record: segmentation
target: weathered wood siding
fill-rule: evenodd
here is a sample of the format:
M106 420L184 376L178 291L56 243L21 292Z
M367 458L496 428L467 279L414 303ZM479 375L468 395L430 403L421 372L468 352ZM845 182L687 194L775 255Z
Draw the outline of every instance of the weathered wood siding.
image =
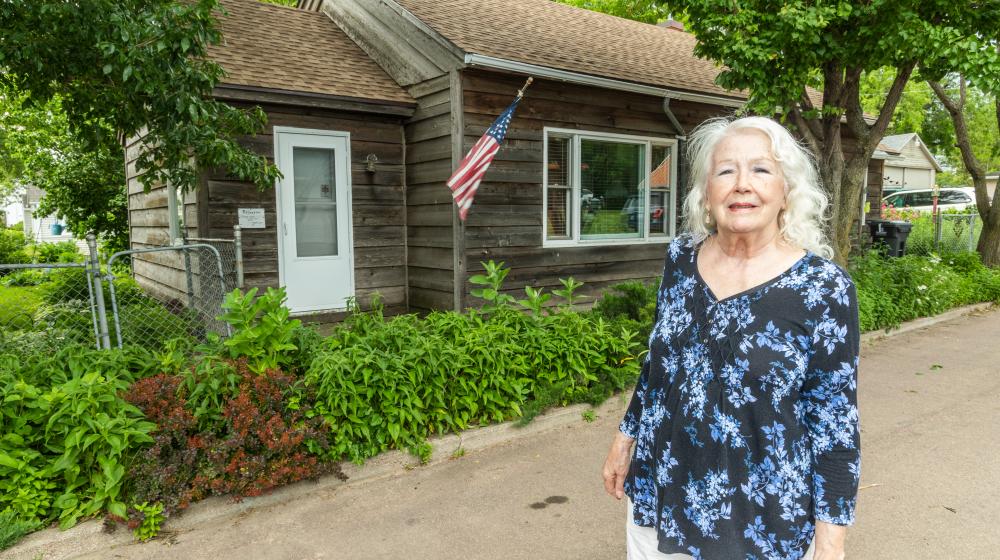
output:
M866 219L879 219L881 215L882 185L883 170L884 160L870 159L868 168L867 181L866 199L869 204L869 210L866 214Z
M263 105L269 119L264 133L244 140L247 146L274 162L273 127L279 126L350 132L352 207L356 298L363 308L369 308L371 298L377 291L389 314L407 310L406 231L402 123L399 117L359 114L321 109L305 109ZM231 238L239 208L264 208L266 229L243 229L244 278L246 287L278 287L278 221L276 211L276 193L274 188L259 189L254 185L239 181L220 170L210 170L203 175L201 199L203 203L199 235L205 237ZM375 173L365 171L367 154L375 154L378 159Z
M453 202L450 190L445 184L452 171L452 127L451 78L446 74L409 88L418 103L418 109L405 125L406 143L406 199L409 294L409 305L415 309L452 309L454 301L454 257Z
M128 141L126 147L126 175L128 199L128 214L130 229L130 249L142 249L171 245L170 237L167 187L162 184L151 185L147 188L142 185L136 163L143 146L140 135ZM166 252L136 255L133 262L134 279L149 293L163 300L182 299L186 298L187 286L183 256L179 253ZM193 191L183 195L183 201L178 200L178 204L183 203L184 223L189 236L195 236L198 229L197 195Z
M510 126L505 143L485 176L465 225L466 259L467 263L463 296L467 305L472 305L468 276L482 272L481 261L503 261L511 270L504 285L507 291L522 295L525 285L549 288L560 287L559 279L571 276L585 283L582 293L593 298L612 285L631 279L651 281L661 277L665 248L664 243L640 243L629 245L543 248L543 127L553 127L654 137L672 138L676 135L663 110L663 98L537 79L527 92ZM468 150L509 103L523 83L525 78L480 70L463 71L464 126L463 151ZM705 119L727 113L726 108L676 101L670 106L685 130L689 131ZM676 196L679 207L684 193L682 188ZM442 207L440 219L444 220L447 214Z

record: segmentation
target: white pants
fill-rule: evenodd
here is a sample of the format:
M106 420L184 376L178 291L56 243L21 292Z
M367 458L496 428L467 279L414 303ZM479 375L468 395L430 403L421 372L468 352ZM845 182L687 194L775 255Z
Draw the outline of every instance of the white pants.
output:
M627 499L627 510L626 537L628 560L692 560L692 557L686 554L666 554L658 551L658 537L654 528L638 526L634 521L632 502ZM802 560L813 560L813 545L811 544ZM739 560L737 559L713 559L708 560Z

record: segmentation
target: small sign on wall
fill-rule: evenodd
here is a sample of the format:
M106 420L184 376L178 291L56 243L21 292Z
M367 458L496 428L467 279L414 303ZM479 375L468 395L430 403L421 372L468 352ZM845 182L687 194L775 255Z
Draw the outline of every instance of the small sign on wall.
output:
M263 208L238 208L238 220L239 226L243 229L261 229L265 228L265 214Z

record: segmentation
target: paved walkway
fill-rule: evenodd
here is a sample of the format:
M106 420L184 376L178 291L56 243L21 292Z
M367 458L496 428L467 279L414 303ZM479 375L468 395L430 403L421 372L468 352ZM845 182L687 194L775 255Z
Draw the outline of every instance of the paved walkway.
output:
M604 495L598 471L624 405L619 398L592 423L579 423L399 475L312 493L296 502L245 511L237 521L209 522L193 530L171 534L150 543L121 546L77 558L100 559L384 559L623 559L624 505ZM1000 312L991 311L881 341L863 348L860 387L863 440L863 473L858 522L849 534L848 558L859 560L927 559L944 560L1000 558L1000 461L1000 359Z

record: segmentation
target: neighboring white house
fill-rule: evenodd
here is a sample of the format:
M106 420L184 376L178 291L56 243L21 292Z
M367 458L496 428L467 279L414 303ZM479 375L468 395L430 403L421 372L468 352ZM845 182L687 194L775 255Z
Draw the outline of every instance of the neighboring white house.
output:
M44 194L43 190L29 185L5 208L7 226L22 221L25 237L37 243L47 243L67 241L74 241L83 253L87 251L87 245L85 240L77 239L64 227L65 223L54 216L46 216L38 217L35 213ZM62 227L52 227L57 224ZM54 232L60 230L58 234Z
M923 189L932 188L935 183L937 172L943 170L916 133L908 133L883 137L873 158L884 160L882 191L883 196L899 190L910 189Z

